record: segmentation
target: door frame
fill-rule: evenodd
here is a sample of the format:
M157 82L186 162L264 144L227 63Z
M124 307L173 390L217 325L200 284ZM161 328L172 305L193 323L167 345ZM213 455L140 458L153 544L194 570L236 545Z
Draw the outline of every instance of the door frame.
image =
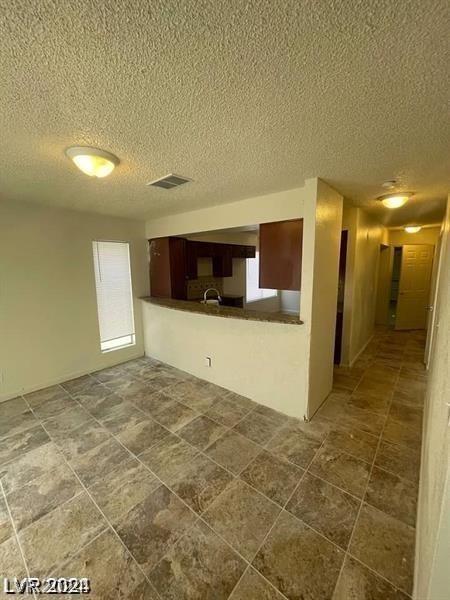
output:
M427 331L424 358L426 369L428 369L430 364L433 340L435 335L436 315L436 308L438 292L438 282L440 281L444 250L442 242L442 231L441 231L436 242L432 270L430 292L429 307L428 305L429 312L427 322Z

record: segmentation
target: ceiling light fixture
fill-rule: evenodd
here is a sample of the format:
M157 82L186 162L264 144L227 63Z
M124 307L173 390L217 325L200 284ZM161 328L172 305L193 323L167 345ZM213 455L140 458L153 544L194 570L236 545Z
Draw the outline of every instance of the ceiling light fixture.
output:
M382 183L382 187L386 189L391 189L395 188L397 182L395 181L397 180L389 180Z
M419 232L421 230L421 226L413 225L409 225L411 226L406 226L404 229L406 232L411 234Z
M91 147L75 146L67 149L65 153L75 164L82 172L89 176L94 177L101 178L105 177L111 173L115 167L120 161L116 156L106 151Z
M401 192L380 196L377 200L381 201L384 206L390 209L394 209L403 206L409 199L412 195L412 192Z

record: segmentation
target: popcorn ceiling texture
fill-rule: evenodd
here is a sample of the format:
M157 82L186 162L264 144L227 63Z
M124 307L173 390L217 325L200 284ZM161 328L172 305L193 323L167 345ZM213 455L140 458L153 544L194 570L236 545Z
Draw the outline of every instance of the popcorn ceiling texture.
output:
M389 225L401 224L412 215L420 222L438 221L448 188L449 150L449 5L447 0L395 2L391 0L183 0L105 0L96 3L91 0L0 0L0 198L46 203L57 206L137 218L162 216L299 186L306 178L320 176L356 203L378 209L371 200L382 192L381 182L395 177L407 188L418 192L417 199L390 215ZM80 144L99 146L118 155L122 162L111 176L103 180L90 180L63 156L65 147ZM145 187L144 183L171 172L191 177L195 182L171 191Z

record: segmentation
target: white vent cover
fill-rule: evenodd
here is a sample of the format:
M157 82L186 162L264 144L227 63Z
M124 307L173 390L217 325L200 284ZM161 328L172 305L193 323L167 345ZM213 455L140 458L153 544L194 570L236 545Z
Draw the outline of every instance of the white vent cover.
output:
M170 189L175 188L187 183L191 180L183 176L172 174L170 174L163 177L153 181L146 183L147 186L163 188L164 189Z

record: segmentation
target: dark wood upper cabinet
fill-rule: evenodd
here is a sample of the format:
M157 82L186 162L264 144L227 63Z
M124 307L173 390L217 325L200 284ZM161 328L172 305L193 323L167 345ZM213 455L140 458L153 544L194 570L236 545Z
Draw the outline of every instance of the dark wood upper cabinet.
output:
M255 247L216 243L191 241L184 238L174 237L166 237L150 240L150 273L151 295L155 297L164 297L180 299L187 299L187 283L189 279L198 279L198 258L212 258L213 272L213 277L232 277L232 258L250 258L255 256Z
M232 258L244 258L242 259L251 258L255 258L256 250L256 246L231 244L230 246L232 255Z
M150 240L150 275L151 295L154 297L164 297L180 299L187 299L187 272L186 249L186 240L182 238L172 237L167 237Z
M261 224L259 241L260 263L260 274L259 284L261 288L284 290L300 290L301 280L302 247L303 231L303 219L292 220Z
M216 248L214 249L214 253L212 258L213 266L213 277L228 277L232 276L232 253L230 245L226 244L215 244Z
M232 258L254 258L256 249L255 246L194 241L186 240L187 271L187 275L189 279L196 279L198 275L197 258L212 258L213 268L213 277L227 277L232 276Z

